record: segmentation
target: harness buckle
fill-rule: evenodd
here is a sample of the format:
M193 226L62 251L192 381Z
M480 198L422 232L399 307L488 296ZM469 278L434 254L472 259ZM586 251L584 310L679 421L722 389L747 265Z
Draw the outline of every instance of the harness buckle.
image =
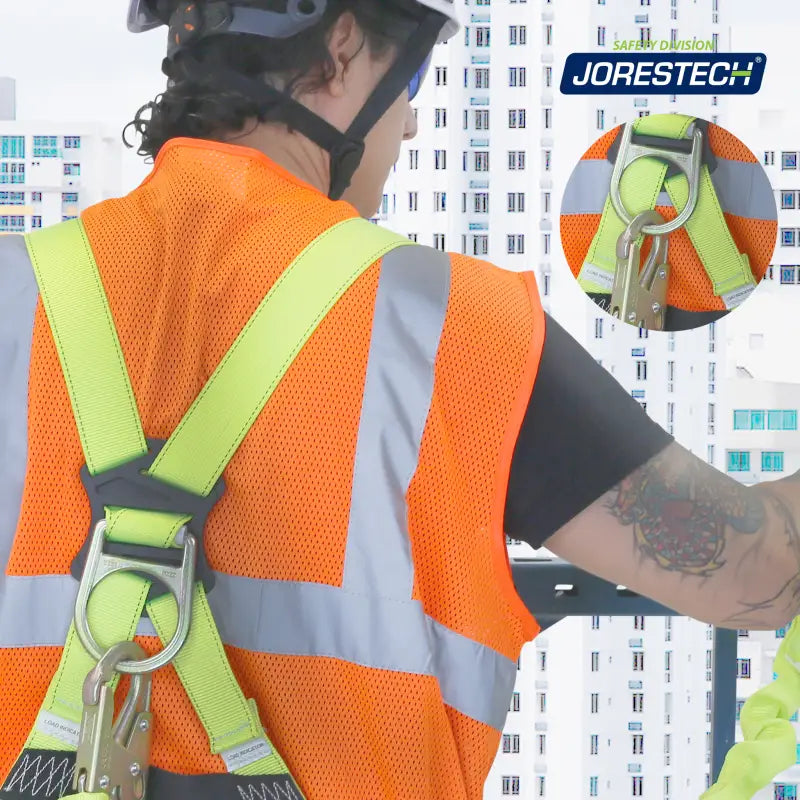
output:
M117 661L114 665L114 671L136 675L152 672L171 663L185 643L191 624L192 602L197 554L197 543L195 537L184 526L178 534L177 541L182 544L182 562L180 566L109 554L103 551L107 522L103 518L96 525L90 539L89 551L77 595L74 616L75 629L82 644L95 659L102 660L104 652L94 639L89 626L87 612L90 595L96 586L109 575L120 572L134 572L154 579L164 585L175 597L178 608L178 625L172 640L156 655L140 661Z
M123 659L138 659L145 655L144 651L136 642L122 642L109 649L89 673L83 685L83 700L84 706L72 788L78 792L104 792L113 800L145 800L152 734L153 716L150 709L151 697L151 676L148 672L132 676L129 693L115 722L113 718L114 698L113 680Z
M609 194L615 212L629 227L633 222L634 218L624 206L620 192L620 182L625 169L636 160L647 157L663 160L675 166L686 176L689 187L689 197L686 205L674 219L659 225L647 224L638 232L655 237L668 234L684 226L696 208L699 194L704 137L701 129L695 126L691 139L675 140L675 146L667 147L661 142L657 145L652 143L644 144L633 141L633 124L629 122L624 125L612 174ZM686 153L686 145L678 144L682 142L691 143L691 149Z
M618 240L616 249L617 261L610 301L610 311L611 315L629 324L656 330L663 330L665 318L667 289L670 269L667 259L668 239L666 235L655 234L648 258L640 271L640 246L635 242L648 225L653 226L664 218L655 210L647 210L633 218Z

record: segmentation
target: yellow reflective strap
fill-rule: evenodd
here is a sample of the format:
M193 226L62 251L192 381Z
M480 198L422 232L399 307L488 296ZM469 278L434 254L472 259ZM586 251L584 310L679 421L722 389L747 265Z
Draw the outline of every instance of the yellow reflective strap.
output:
M777 774L793 765L796 760L796 739L794 728L789 719L800 706L800 616L793 620L776 655L773 668L777 678L770 684L758 690L746 700L742 708L740 719L744 741L736 744L728 751L717 782L702 795L700 800L749 800L755 793L769 784Z
M25 240L40 290L40 294L55 341L89 471L93 474L110 469L145 453L147 449L123 355L101 280L82 221L75 219L27 234Z
M618 240L627 227L617 214L609 196L606 200L601 220L578 276L578 282L585 293L610 294L616 269L616 249ZM626 208L633 216L641 211L654 209L668 170L668 164L657 158L641 158L631 163L623 173L620 182L620 195ZM658 115L658 121L663 120L663 125L654 126L654 117L642 117L633 124L635 133L664 136L670 138L683 138L696 118L683 115ZM641 246L644 236L637 238L637 244ZM658 131L652 129L658 127Z

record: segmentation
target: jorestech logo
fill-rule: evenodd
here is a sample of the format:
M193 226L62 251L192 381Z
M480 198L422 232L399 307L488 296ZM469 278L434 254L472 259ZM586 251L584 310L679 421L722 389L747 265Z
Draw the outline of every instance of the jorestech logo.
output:
M760 89L767 57L761 53L656 54L652 53L572 53L566 60L561 83L561 93L568 94L754 94Z

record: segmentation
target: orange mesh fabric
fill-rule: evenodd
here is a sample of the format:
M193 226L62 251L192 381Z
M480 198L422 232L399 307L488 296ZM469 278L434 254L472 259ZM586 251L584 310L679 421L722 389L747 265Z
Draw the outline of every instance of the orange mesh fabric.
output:
M272 284L310 240L356 212L347 202L334 203L253 149L178 138L162 149L150 178L130 195L89 208L83 218L115 320L146 436L167 439ZM420 467L409 492L409 516L415 571L414 593L435 620L514 659L538 628L513 589L501 527L506 483L513 446L535 378L543 335L543 319L532 278L454 255L452 292L435 373L434 399L424 434ZM341 584L354 457L379 271L377 263L345 294L305 346L225 471L227 491L208 521L205 538L210 566L227 573L265 579ZM245 696L255 698L268 731L309 798L479 798L498 743L498 732L445 708L435 678L370 669L326 658L265 655L226 648ZM31 360L28 468L19 525L9 566L10 575L64 574L86 535L90 510L77 474L83 458L55 348L41 308L37 314ZM173 670L158 674L152 702L156 719L153 764L174 772L223 772L223 761L209 753L208 741ZM0 689L11 704L6 726L0 727L0 774L6 774L30 729L56 665L57 649L0 652ZM156 642L141 641L152 652Z
M690 311L725 310L723 299L714 296L712 284L684 228L670 234L668 257L671 268L667 297L667 304ZM774 251L777 233L777 220L747 219L725 212L725 219L739 252L748 254L751 269L757 282L764 276ZM560 235L566 258L573 276L577 277L602 219L601 214L565 214L560 216ZM707 130L712 151L718 157L750 163L759 163L746 146L728 131L710 122ZM622 126L618 126L601 137L584 153L582 160L606 158L609 149ZM668 221L678 216L673 206L657 206L656 210ZM642 249L642 262L649 252L651 241L648 237Z

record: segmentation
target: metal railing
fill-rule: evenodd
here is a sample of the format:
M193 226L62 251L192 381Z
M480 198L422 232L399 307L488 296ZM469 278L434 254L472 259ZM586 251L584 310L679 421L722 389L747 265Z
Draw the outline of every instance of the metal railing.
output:
M621 616L683 616L654 601L592 575L560 559L517 559L511 558L513 577L518 593L544 630L566 617L602 615ZM712 783L717 780L726 754L735 742L737 631L714 627L713 646L711 730L711 756L710 771Z

